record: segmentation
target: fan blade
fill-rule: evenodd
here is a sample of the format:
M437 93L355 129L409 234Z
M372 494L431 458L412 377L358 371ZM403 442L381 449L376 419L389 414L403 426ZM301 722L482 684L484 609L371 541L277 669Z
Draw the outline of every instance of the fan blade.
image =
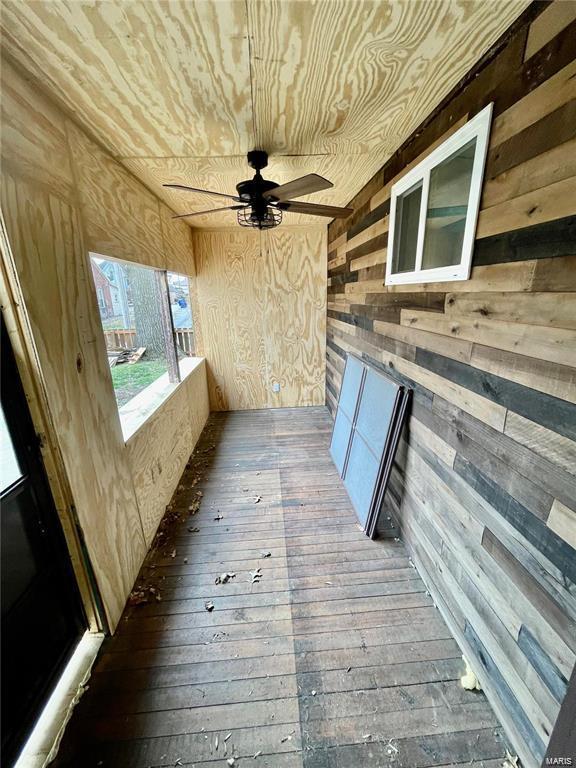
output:
M333 187L332 183L326 179L316 174L310 174L274 188L263 193L263 197L268 200L279 201L286 201L296 197L300 197L312 193Z
M207 214L221 211L232 210L237 210L244 209L250 206L244 205L237 205L235 206L230 206L202 211L195 212L179 215L172 216L172 219L176 219Z
M177 184L163 184L163 186L168 188L198 193L205 194L227 198L235 201L240 203L240 197L213 191L190 187L185 185Z
M355 211L351 208L345 208L333 206L321 205L304 202L287 201L272 204L281 210L296 213L323 216L333 218L346 218Z

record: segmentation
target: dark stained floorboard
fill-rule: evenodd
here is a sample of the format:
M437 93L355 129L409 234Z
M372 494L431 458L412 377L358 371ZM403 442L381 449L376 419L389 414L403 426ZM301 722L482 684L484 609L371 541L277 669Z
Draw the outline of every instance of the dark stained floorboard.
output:
M138 586L154 587L162 598L127 608L115 636L105 641L87 690L68 725L55 768L166 768L177 765L216 768L234 756L236 766L263 768L349 768L465 766L500 766L505 750L500 726L482 694L464 691L458 682L463 670L459 650L399 541L370 542L362 533L328 454L331 419L323 407L212 414L138 580ZM216 575L236 573L227 584L215 584ZM261 580L253 584L252 572L261 567Z

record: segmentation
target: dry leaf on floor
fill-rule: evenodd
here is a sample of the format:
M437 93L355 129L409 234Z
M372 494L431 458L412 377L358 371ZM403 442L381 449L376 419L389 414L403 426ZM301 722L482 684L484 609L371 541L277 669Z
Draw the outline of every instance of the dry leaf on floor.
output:
M177 553L176 554L176 549L173 549L173 550L170 555L171 558L175 558Z
M258 750L254 755L253 758L255 759L261 755L262 755L262 750Z

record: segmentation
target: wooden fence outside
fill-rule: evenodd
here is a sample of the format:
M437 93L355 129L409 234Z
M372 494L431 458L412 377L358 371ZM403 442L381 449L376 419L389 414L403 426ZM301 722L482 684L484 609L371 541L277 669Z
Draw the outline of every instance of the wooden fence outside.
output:
M104 331L107 349L130 349L136 347L136 333L135 329L117 329ZM175 330L175 339L179 350L188 356L194 356L194 334L192 328L180 328Z
M175 330L176 345L182 352L188 356L195 356L194 339L194 333L192 328L188 328L182 329L180 328Z

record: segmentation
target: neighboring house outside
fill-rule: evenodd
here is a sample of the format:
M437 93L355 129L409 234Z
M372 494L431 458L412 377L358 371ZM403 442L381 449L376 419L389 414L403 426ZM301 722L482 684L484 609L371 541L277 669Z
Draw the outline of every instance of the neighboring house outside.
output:
M112 283L108 277L92 258L91 263L100 314L103 319L107 319L121 314L121 307L118 287Z

